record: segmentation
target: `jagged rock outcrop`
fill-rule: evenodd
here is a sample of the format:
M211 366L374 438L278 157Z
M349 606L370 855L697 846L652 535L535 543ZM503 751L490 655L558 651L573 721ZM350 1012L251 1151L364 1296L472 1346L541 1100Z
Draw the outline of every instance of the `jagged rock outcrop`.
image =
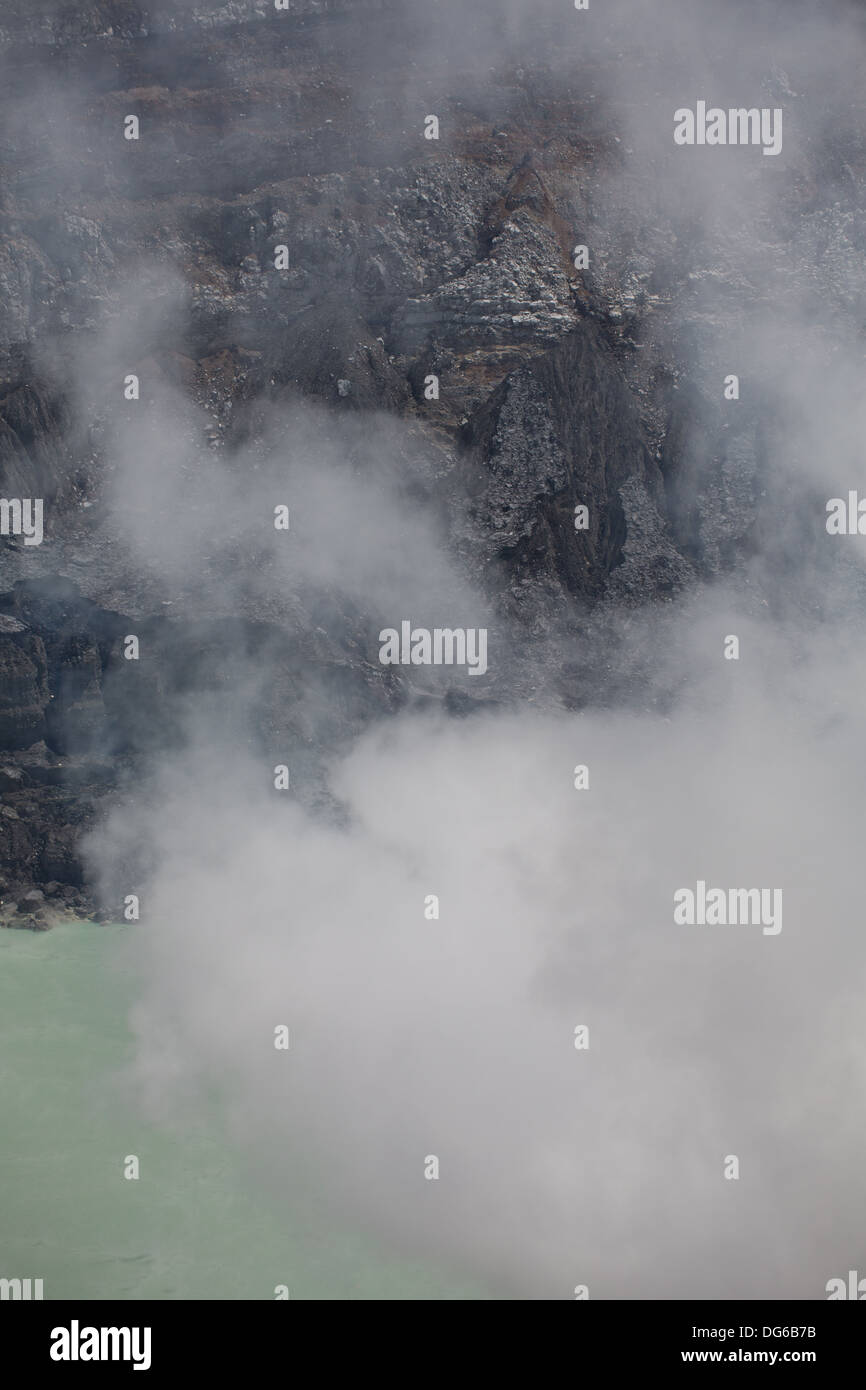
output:
M0 616L0 739L4 748L13 749L26 746L40 738L45 731L45 714L50 696L47 678L47 658L42 640L23 623L9 616Z
M701 243L690 208L667 203L651 164L634 165L604 98L619 62L616 47L560 62L543 37L557 6L540 5L533 47L517 62L506 41L467 78L430 39L429 17L388 0L293 0L287 15L265 0L235 3L7 0L0 23L4 127L0 145L0 495L45 498L45 543L0 537L0 845L10 905L30 882L81 892L76 840L132 764L183 736L182 715L199 693L231 686L229 646L265 652L276 677L251 705L250 726L265 749L291 740L310 755L407 699L404 678L370 664L370 615L354 611L347 594L293 595L284 612L262 615L252 599L222 621L153 600L114 536L107 541L102 507L112 468L110 427L124 375L170 384L196 405L207 425L200 443L228 461L257 438L268 408L306 397L359 422L382 411L401 419L419 448L411 483L442 516L458 564L470 570L501 620L536 641L554 623L588 622L592 609L662 600L747 555L762 487L761 399L732 418L721 410L713 343L728 322L775 291L758 258L741 256L736 231L712 246ZM856 219L831 186L832 216L818 192L823 151L816 146L797 175L779 177L778 204L791 223L789 255L820 281L828 294L865 285ZM135 351L92 372L84 396L77 375L86 346L124 322L131 284L139 285ZM589 699L593 673L564 665L551 686L566 705ZM120 646L133 624L156 658L132 682ZM441 139L424 140L425 116L437 112ZM124 118L138 116L142 138L125 141ZM574 248L591 246L589 267L576 269ZM588 528L574 529L575 506L588 507ZM288 268L274 264L278 246L288 247Z

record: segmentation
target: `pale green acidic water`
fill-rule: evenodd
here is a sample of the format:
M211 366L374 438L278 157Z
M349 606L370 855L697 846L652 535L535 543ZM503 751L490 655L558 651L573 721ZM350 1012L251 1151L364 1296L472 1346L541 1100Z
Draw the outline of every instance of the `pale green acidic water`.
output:
M292 1299L475 1299L487 1296L442 1273L391 1259L353 1233L322 1228L303 1213L275 1207L253 1178L243 1155L233 1151L216 1119L191 1123L188 1133L169 1132L143 1120L124 1098L117 1074L133 1053L126 1012L136 992L123 951L129 927L74 923L43 933L0 930L0 1278L43 1278L45 1299L273 1299L276 1285L287 1285ZM127 1154L139 1156L142 1180L127 1180L122 1173Z

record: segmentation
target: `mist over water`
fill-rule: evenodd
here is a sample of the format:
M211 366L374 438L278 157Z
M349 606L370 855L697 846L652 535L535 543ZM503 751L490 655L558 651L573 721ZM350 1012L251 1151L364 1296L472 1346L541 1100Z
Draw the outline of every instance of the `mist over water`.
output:
M341 1216L360 1213L401 1248L425 1251L515 1297L568 1297L572 1282L587 1282L600 1297L815 1297L852 1250L851 1214L864 1156L863 1126L848 1100L865 1067L860 1007L865 953L855 914L864 767L850 752L863 660L831 661L834 640L813 634L801 662L769 626L733 621L751 655L733 673L721 663L721 617L713 605L691 635L691 662L703 672L672 715L595 713L578 717L504 714L459 721L405 717L368 734L333 770L332 787L346 815L338 828L253 792L257 768L225 785L216 750L200 745L167 772L135 814L110 821L102 852L122 861L125 837L153 837L158 868L147 899L148 927L139 937L146 986L133 1014L136 1088L151 1114L166 1114L215 1084L227 1095L237 1137L281 1161L262 1165L275 1189L285 1186L282 1154L316 1164L317 1179ZM674 927L673 893L703 878L709 886L778 887L785 897L779 934L766 935L759 924ZM739 1185L722 1183L722 1159L735 1153L743 1166ZM423 1161L433 1153L441 1161L439 1184L423 1184ZM276 1025L291 1027L291 1051L272 1052ZM575 764L590 768L591 792L574 790ZM590 1051L574 1050L575 1026L590 1028ZM439 895L439 920L424 920L428 893Z
M47 1035L15 1081L12 1167L62 1133L63 1170L52 1159L54 1255L31 1206L6 1237L16 1265L55 1277L49 1296L265 1297L281 1282L300 1297L570 1298L581 1283L597 1298L823 1298L827 1280L866 1262L863 1221L866 942L858 915L866 792L863 537L827 535L825 502L862 484L863 256L841 200L824 222L804 194L826 141L846 143L864 44L859 10L735 9L730 22L716 7L593 3L584 16L539 8L479 6L468 46L456 8L417 11L429 72L448 72L454 100L490 65L551 61L551 85L567 83L572 55L599 55L597 104L623 152L594 189L574 192L575 238L614 226L599 281L623 282L670 256L691 266L691 300L667 310L660 333L682 367L683 468L661 455L673 529L685 537L701 500L702 532L686 546L694 582L662 604L604 602L597 613L557 592L534 627L497 607L497 558L481 567L461 523L478 494L452 448L378 412L346 417L286 397L258 405L232 448L215 455L201 442L206 421L174 384L152 373L145 412L116 412L105 430L104 535L123 550L125 611L145 615L173 604L226 624L227 676L176 705L179 735L84 843L88 872L107 903L140 894L143 919L122 935L128 1041L119 997L99 988L118 931L0 943L25 991L47 1014ZM380 630L402 624L490 629L486 676L415 668L372 723L318 673L314 649L231 646L236 616L295 626L339 648L346 667L379 677ZM170 337L189 311L181 288L162 266L129 287L125 315L100 319L67 369L79 426L100 399L114 362L137 362L142 334ZM785 107L783 151L676 149L673 110L705 99L723 106ZM776 935L755 923L678 925L673 895L702 881L710 888L780 890L785 906ZM84 1018L96 1002L94 1027L81 1028L74 1106L55 1092L33 1109L71 1021ZM161 1170L148 1197L120 1178L123 1154L140 1152ZM53 1011L27 976L39 963L72 981ZM63 1224L84 1193L114 1245ZM75 1134L119 1189L89 1186ZM563 669L586 670L582 698L563 696ZM266 739L257 736L263 707L286 711ZM27 1002L10 1035L22 1042L34 1018ZM738 373L742 397L723 402L725 374ZM292 508L288 535L273 530L277 504ZM274 791L275 766L291 769L290 794ZM566 36L558 60L543 47L550 34ZM161 1242L139 1238L156 1211ZM663 271L642 281L663 300ZM736 511L744 474L753 508ZM44 370L61 371L53 343Z
M256 1174L257 1153L231 1144L217 1097L211 1096L173 1125L150 1123L134 1100L127 1073L135 1051L126 1016L138 989L133 933L129 926L61 925L47 936L8 932L0 940L0 1009L3 1019L4 1061L0 1075L4 1120L0 1144L0 1172L4 1197L0 1221L0 1252L4 1270L43 1280L45 1300L269 1300L282 1284L292 1300L415 1299L469 1299L487 1296L483 1290L382 1249L357 1226L334 1227L309 1186L294 1180L290 1191L263 1190ZM122 1174L130 1151L140 1159L141 1179L130 1183Z

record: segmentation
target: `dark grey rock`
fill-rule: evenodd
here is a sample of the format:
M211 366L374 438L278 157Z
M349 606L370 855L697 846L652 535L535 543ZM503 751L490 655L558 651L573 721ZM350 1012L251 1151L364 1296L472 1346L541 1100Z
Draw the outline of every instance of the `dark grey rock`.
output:
M17 909L20 914L27 914L34 913L41 907L44 902L44 895L42 891L37 889L33 889L26 893L18 901L18 905Z

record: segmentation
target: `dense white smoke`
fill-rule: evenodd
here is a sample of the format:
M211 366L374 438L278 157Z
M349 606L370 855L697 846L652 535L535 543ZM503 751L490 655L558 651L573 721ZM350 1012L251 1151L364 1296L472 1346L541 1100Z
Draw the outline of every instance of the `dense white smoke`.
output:
M570 1297L574 1284L589 1283L593 1296L821 1297L826 1279L855 1265L861 1250L851 1224L866 1145L854 1099L864 1081L866 1042L861 1008L866 953L856 911L864 767L854 736L864 664L811 635L800 659L768 628L724 615L744 645L739 666L722 661L723 614L702 612L683 647L702 676L674 718L610 714L558 717L504 714L465 721L395 720L362 739L332 777L348 819L337 829L265 795L269 768L224 765L226 749L207 746L201 727L187 759L163 773L132 819L122 815L99 837L102 855L118 855L127 835L151 839L159 862L137 944L147 985L134 1019L141 1091L157 1115L215 1083L276 1192L303 1194L305 1167L355 1221L369 1221L398 1245L444 1256L511 1296ZM777 936L759 925L675 925L672 895L701 879L710 887L781 888L785 913ZM274 1029L289 1026L290 1051L274 1050ZM739 1157L740 1181L724 1180L727 1156ZM423 1178L428 1155L440 1159L439 1182ZM574 789L576 765L589 767L589 790ZM575 1049L576 1026L589 1028L589 1050ZM439 919L424 916L429 894L439 897Z
M136 1076L144 1105L166 1118L215 1085L225 1098L233 1134L272 1190L292 1201L310 1191L390 1246L447 1262L501 1296L567 1298L583 1283L594 1297L822 1297L827 1280L866 1259L857 1217L866 1138L858 1101L866 1077L865 944L857 913L864 801L862 626L851 611L859 590L860 538L826 536L823 503L861 481L860 431L841 418L862 374L862 345L822 296L773 295L785 276L822 279L808 226L787 208L783 217L802 231L779 246L756 330L727 316L725 276L697 275L690 347L714 384L732 370L762 392L767 504L760 512L752 562L732 582L654 615L637 611L615 631L623 648L640 647L650 673L643 706L569 714L520 706L458 721L406 712L325 753L337 816L315 815L273 789L273 767L202 706L190 712L187 743L90 840L94 875L109 881L134 846L146 846L155 869L142 891ZM347 465L345 439L308 411L275 418L269 437L232 461L201 464L184 411L165 400L146 427L117 428L109 509L136 567L156 575L167 599L191 595L216 614L253 599L278 621L304 586L351 594L371 633L402 620L485 626L489 608L448 556L439 515L405 487L402 427L364 417L366 467ZM779 8L742 13L724 43L707 7L633 7L667 64L624 62L619 80L599 95L614 112L635 171L610 177L603 197L633 208L640 188L689 207L696 244L681 248L700 264L703 240L737 260L746 280L768 274L782 183L832 127L830 50L850 74L865 55L857 22L837 16L788 33ZM785 105L785 150L777 161L753 151L674 151L673 110L705 96L721 105ZM703 880L709 888L782 889L783 926L675 924L674 894ZM266 561L252 579L227 572L204 546L230 516L242 547L259 534ZM601 50L621 36L597 2L570 17ZM521 53L528 7L512 5L489 61ZM425 22L431 64L461 47L459 20ZM292 505L291 549L274 551L273 505ZM520 655L506 635L490 648L491 683ZM754 85L770 76L801 98L761 95ZM538 662L581 661L552 640ZM794 363L785 346L810 344L813 356ZM290 1050L274 1049L277 1026L290 1028ZM729 636L739 637L740 660L724 659ZM576 766L589 768L589 788L575 789ZM589 1049L575 1048L577 1026L589 1028ZM375 639L357 655L376 664Z

